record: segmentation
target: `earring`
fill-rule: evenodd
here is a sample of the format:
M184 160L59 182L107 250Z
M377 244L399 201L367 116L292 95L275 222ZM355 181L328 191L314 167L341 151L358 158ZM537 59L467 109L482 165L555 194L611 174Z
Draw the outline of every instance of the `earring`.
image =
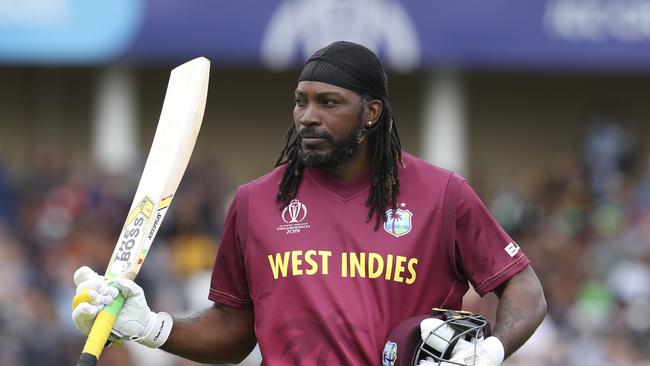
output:
M372 125L372 121L368 121L368 124L369 126Z

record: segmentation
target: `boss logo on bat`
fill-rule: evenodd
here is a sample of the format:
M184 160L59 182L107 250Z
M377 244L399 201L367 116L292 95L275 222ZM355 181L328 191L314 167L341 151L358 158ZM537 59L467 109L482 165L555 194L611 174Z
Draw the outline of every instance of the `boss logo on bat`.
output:
M145 221L145 217L138 216L133 222L131 226L126 228L123 234L120 244L118 248L118 252L116 256L116 260L126 262L131 258L132 251L141 232L140 228Z
M151 216L154 206L153 202L150 198L145 197L128 216L125 226L114 254L114 261L110 271L115 274L120 274L126 271L130 268L143 235L143 226Z

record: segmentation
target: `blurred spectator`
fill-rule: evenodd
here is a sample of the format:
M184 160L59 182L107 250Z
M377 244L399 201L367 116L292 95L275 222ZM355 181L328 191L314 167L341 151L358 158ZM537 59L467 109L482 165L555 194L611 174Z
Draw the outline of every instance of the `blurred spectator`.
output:
M586 135L581 153L560 153L543 174L529 174L530 169L519 173L493 195L491 208L495 215L511 233L531 258L545 288L549 309L547 318L537 333L504 365L546 365L550 366L607 365L650 365L650 322L644 314L650 307L650 175L647 168L636 175L634 162L638 161L633 134L610 119L599 119L591 125ZM521 175L531 178L519 185ZM581 173L584 166L587 174Z
M73 296L72 272L83 263L103 273L130 204L138 177L113 176L91 171L80 160L66 157L61 146L49 143L40 145L34 155L29 176L11 178L0 166L0 255L6 262L0 269L0 341L0 365L26 366L39 364L56 366L75 364L84 340L70 321L70 302ZM181 312L188 311L189 299L207 298L208 285L190 287L190 282L204 275L212 267L224 213L224 197L231 187L223 176L217 176L214 161L197 156L189 167L163 230L157 236L157 249L148 261L155 262L150 266L144 266L143 275L139 281L151 296L151 305ZM104 353L100 365L118 364L128 366L136 355L130 347L120 347ZM191 364L169 356L158 350L151 350L167 361L159 363L172 366ZM148 354L148 361L156 359ZM161 275L170 277L161 281Z
M584 143L583 156L586 164L590 188L597 201L604 198L610 193L616 193L623 183L624 175L629 174L634 163L636 142L631 134L619 124L617 120L606 115L596 117L589 127Z
M15 227L17 220L15 209L15 199L13 190L9 175L0 163L0 223L2 223L8 227Z

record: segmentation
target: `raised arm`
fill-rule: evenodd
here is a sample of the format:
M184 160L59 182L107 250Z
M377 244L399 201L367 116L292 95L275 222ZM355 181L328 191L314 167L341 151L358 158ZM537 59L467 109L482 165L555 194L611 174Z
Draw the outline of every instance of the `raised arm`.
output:
M161 349L188 359L205 363L239 363L251 352L257 342L254 331L254 315L252 309L237 309L216 304L187 318L180 319L174 318L174 325L166 342L162 345Z
M115 280L115 288L109 286L107 281L88 267L83 267L75 272L74 279L77 286L72 315L75 326L84 334L88 334L101 307L111 303L120 290L126 301L113 326L111 340L135 341L151 348L160 348L183 357L197 361L214 363L239 362L245 358L255 346L256 340L254 329L254 316L252 308L238 309L216 304L188 318L182 319L174 319L165 312L156 313L151 311L147 303L143 289L134 282L123 278Z
M506 358L512 354L524 344L534 332L546 315L546 303L542 287L537 276L531 267L527 266L505 283L494 291L499 298L496 321L491 334L502 342Z

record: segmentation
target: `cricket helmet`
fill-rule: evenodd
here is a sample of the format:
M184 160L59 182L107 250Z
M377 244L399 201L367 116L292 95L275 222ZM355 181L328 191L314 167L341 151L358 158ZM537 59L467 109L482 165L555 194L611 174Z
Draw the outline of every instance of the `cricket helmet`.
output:
M422 315L409 318L401 322L393 329L388 338L382 353L382 366L412 366L429 357L439 364L467 366L466 364L450 361L452 352L461 339L474 345L476 341L490 336L490 326L488 321L480 315L464 311L458 311L443 309L433 309L431 315ZM461 342L466 346L466 342Z

